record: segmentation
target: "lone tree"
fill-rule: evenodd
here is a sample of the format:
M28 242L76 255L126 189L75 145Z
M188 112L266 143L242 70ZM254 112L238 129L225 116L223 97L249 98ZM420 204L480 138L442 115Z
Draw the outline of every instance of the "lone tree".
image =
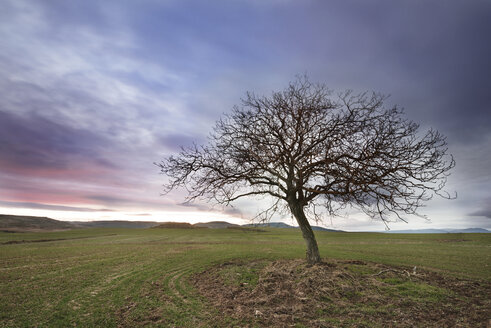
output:
M206 145L183 148L178 156L169 156L157 165L170 178L164 186L166 192L184 186L189 192L187 201L205 198L227 205L231 202L245 196L268 195L275 199L274 205L262 213L266 215L281 208L289 210L298 223L307 246L307 260L311 265L320 261L318 246L308 218L319 220L317 208L320 204L327 209L323 214L334 215L339 209L348 205L358 208L371 217L380 219L386 224L393 218L405 221L401 214L417 214L417 209L435 194L450 198L449 193L442 193L449 171L455 164L451 155L447 155L446 140L438 131L430 130L422 134L418 131L419 125L402 117L404 112L396 107L385 109L383 103L386 97L379 94L345 92L335 96L324 84L313 84L304 76L290 83L284 91L272 93L269 98L247 93L241 107L235 106L232 112L218 121Z

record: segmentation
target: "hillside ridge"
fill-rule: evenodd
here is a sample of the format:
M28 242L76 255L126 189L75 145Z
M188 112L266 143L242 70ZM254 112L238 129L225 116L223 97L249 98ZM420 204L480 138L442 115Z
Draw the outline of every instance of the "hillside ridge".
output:
M217 221L201 222L194 224L179 222L138 221L116 220L84 221L65 221L53 219L47 217L0 214L0 231L10 231L14 232L27 231L49 231L88 228L130 228L134 229L157 228L207 228L211 229L234 228L274 228L297 229L299 228L282 222L254 223L241 225L230 223L226 221ZM447 229L425 229L403 230L394 230L386 231L385 233L452 233L491 233L488 229L477 228ZM330 229L318 226L312 226L312 229L318 231L344 232L341 230Z

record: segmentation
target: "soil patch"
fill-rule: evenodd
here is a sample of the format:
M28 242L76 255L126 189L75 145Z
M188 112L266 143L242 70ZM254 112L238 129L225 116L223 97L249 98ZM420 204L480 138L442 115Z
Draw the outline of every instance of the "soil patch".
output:
M460 238L461 239L438 239L435 241L439 242L444 243L467 242L472 241L468 239L464 239Z
M491 283L487 281L468 280L449 277L417 268L397 267L361 261L352 261L330 260L314 266L307 266L304 260L281 260L277 261L228 262L211 268L192 277L192 282L197 290L221 313L218 326L265 327L479 327L486 327L491 315Z

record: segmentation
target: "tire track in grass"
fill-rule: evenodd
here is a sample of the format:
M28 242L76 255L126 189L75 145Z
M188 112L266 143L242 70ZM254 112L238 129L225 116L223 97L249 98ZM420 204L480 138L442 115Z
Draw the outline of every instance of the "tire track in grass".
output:
M191 245L184 248L177 245L168 249L158 255L159 261L155 257L152 264L141 271L145 274L139 278L140 283L139 290L125 298L115 311L116 319L121 327L157 326L183 327L199 326L199 322L203 320L201 312L204 305L198 294L194 292L194 287L187 283L187 277L201 267L202 253L195 253L194 250L206 248L202 245Z
M183 283L183 279L185 279L192 271L189 266L178 271L169 281L169 287L173 294L178 299L183 303L189 305L190 301L190 288Z
M146 269L147 276L138 294L131 297L127 298L125 304L116 311L117 320L120 327L164 326L175 327L180 327L197 326L191 323L196 322L196 318L199 313L200 305L192 295L182 283L182 281L189 273L193 272L194 264L189 262L179 263L175 263L178 261L172 261L164 266L155 266L150 270Z
M179 267L174 270L170 271L165 277L163 282L164 282L165 291L172 299L176 304L189 305L189 292L185 291L181 283L181 279L192 271L193 264L186 264Z
M175 256L174 261L178 263L173 263L171 269L164 273L159 280L161 280L164 291L172 300L177 305L184 305L189 306L192 302L193 304L194 294L191 287L184 282L188 276L196 270L196 264L194 260L190 258L188 261L183 261L183 258L181 254L191 250L203 249L204 247L195 245L187 247L184 249L171 249L167 254Z

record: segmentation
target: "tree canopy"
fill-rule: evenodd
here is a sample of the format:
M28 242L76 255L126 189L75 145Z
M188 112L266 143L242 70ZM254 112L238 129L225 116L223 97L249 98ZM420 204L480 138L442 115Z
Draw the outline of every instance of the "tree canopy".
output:
M164 187L166 191L185 186L189 192L188 202L198 198L207 198L226 205L242 197L267 194L276 200L270 211L285 206L297 220L307 245L307 260L313 264L320 260L316 241L306 214L312 219L318 219L316 207L324 206L329 214L336 214L338 209L348 205L358 208L371 217L387 222L392 218L404 220L404 214L418 214L418 209L435 194L445 197L450 196L443 191L449 171L455 164L451 155L447 154L446 140L438 131L431 129L423 133L419 132L419 125L405 118L402 110L397 107L384 108L386 96L376 93L355 93L350 91L334 94L326 85L313 83L303 76L290 83L286 89L268 96L259 96L248 92L240 105L235 107L218 121L206 144L182 149L178 155L165 158L158 166L169 179Z

